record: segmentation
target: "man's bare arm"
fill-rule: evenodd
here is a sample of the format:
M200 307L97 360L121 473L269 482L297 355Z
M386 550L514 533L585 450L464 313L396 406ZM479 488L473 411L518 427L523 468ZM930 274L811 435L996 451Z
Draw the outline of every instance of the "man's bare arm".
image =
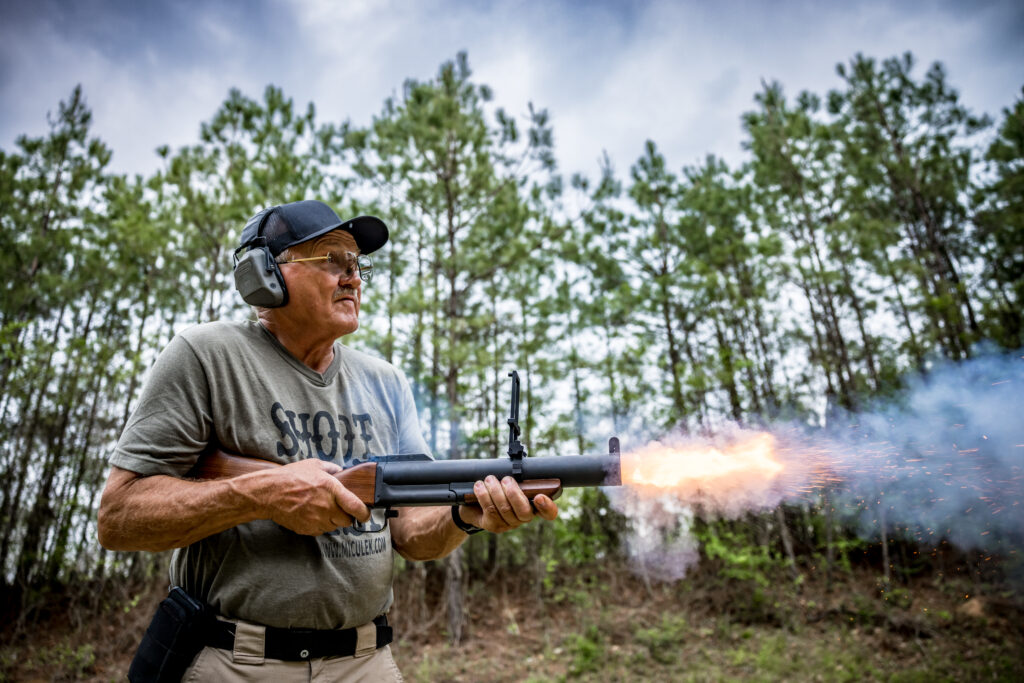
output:
M533 500L536 512L513 478L507 477L501 481L492 476L475 483L474 490L480 505L468 505L460 507L460 515L463 521L495 533L503 533L529 522L536 515L552 521L558 514L558 507L547 495L538 495ZM455 549L467 538L467 534L453 524L450 507L428 507L424 508L402 508L398 517L391 521L392 542L397 552L408 560L423 561L444 557Z
M161 551L185 546L240 524L260 519L270 519L299 534L316 535L351 525L354 517L366 522L370 512L358 498L329 474L341 470L336 464L310 459L282 467L217 481L191 481L164 475L143 476L117 467L112 468L100 504L98 530L100 543L109 549Z

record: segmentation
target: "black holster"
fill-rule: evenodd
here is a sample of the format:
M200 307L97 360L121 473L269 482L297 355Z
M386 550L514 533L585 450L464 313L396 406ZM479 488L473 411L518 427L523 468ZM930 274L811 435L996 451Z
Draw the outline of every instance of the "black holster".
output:
M212 611L201 602L191 597L179 587L172 587L167 598L160 603L130 665L128 677L132 683L154 682L165 683L178 683L197 654L204 646L207 630L212 620Z

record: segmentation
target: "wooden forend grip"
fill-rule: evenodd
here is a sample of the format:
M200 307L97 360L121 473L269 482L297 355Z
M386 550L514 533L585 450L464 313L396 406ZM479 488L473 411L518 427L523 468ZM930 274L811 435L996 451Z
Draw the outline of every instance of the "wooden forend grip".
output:
M556 499L562 493L562 487L560 479L551 478L553 479L543 479L527 480L520 483L520 487L527 497L531 502L536 495L544 494L552 499ZM465 502L468 504L477 504L477 499L474 493L470 493L465 496Z

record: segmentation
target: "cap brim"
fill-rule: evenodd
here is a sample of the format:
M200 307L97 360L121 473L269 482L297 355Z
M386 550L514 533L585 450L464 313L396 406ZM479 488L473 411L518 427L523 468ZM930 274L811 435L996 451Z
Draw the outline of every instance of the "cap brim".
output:
M368 254L377 250L387 243L389 236L389 231L385 223L377 217L364 215L344 221L333 229L344 229L352 234L361 253Z

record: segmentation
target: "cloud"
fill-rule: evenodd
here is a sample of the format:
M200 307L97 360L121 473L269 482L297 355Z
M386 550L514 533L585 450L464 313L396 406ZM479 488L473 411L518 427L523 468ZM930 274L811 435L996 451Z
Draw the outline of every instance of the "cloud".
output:
M55 111L59 101L67 98L75 84L81 84L93 114L93 133L109 143L114 151L112 166L117 170L150 171L156 167L155 147L162 144L183 145L196 141L201 120L210 116L226 95L228 79L263 83L261 77L253 80L237 62L232 69L225 55L224 31L220 32L221 43L210 39L212 28L220 18L215 14L162 14L155 16L122 14L116 3L107 3L105 11L92 15L84 12L81 6L42 2L40 13L24 17L19 25L6 24L0 37L4 67L0 92L6 104L0 130L4 144L23 132L35 137L47 132L45 113Z
M467 49L476 80L493 87L497 105L514 114L525 114L528 101L551 112L560 169L594 175L603 148L623 174L641 153L645 139L654 139L675 171L714 152L734 165L742 162L740 115L751 108L762 79L780 81L791 96L805 89L820 93L841 85L833 68L859 51L882 59L911 49L924 70L932 60L942 60L970 108L995 114L1014 100L1024 79L1024 41L1019 41L1024 12L1010 1L973 5L969 11L957 3L924 2L895 5L878 1L843 6L792 1L775 3L569 2L454 3L441 0L425 2L196 2L140 4L117 0L84 4L52 1L5 4L0 13L0 94L6 103L0 119L0 145L9 148L18 133L42 134L46 114L80 82L95 113L95 132L113 146L117 170L151 172L158 164L152 149L161 144L178 146L196 141L200 122L210 117L233 86L256 98L269 82L279 86L301 107L313 100L320 119L367 124L388 95L400 93L405 78L430 79L442 62Z

